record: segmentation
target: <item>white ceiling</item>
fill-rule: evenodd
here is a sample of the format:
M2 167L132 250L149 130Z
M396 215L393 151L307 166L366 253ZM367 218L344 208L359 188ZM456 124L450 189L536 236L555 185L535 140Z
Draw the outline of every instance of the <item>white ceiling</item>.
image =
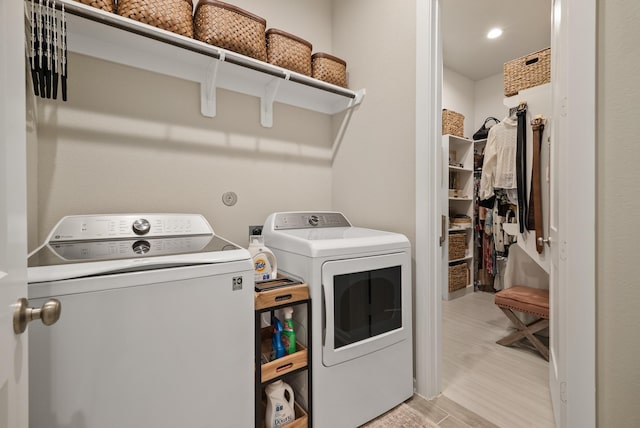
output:
M443 40L443 60L445 66L475 81L503 72L503 64L509 61L550 46L551 18L551 0L441 0L441 21ZM501 37L491 40L486 38L487 32L494 27L501 27L504 32Z

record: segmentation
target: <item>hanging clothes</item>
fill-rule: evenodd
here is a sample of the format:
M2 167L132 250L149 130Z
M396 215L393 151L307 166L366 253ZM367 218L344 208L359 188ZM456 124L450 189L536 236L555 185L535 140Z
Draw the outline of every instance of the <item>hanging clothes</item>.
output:
M495 193L494 189L504 189L511 190L517 199L516 164L517 134L517 122L515 118L507 117L501 122L491 127L489 131L487 142L485 148L479 193L480 200L485 200L491 198Z

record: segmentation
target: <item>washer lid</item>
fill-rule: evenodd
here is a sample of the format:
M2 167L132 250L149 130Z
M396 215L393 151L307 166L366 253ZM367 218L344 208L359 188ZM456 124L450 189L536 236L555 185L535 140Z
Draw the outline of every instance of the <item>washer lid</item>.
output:
M251 259L248 251L216 235L202 216L178 214L121 214L123 215L75 216L64 217L53 229L45 245L29 256L28 261L27 279L29 283L69 279L97 275L200 264L213 264ZM142 229L143 233L135 230L134 222Z

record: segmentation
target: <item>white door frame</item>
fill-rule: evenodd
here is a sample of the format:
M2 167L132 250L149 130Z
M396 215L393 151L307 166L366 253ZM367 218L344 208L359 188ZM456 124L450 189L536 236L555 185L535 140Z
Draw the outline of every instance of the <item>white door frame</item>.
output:
M433 398L441 392L441 307L443 275L442 262L444 255L440 242L442 234L441 215L443 203L440 197L442 171L441 152L441 102L442 80L442 48L440 30L439 0L416 0L416 184L415 267L415 364L416 392L424 397Z
M568 361L585 360L587 364L567 364L567 426L595 426L595 277L593 269L584 270L585 264L595 265L595 133L585 132L584 123L595 124L595 61L596 9L595 0L559 0L571 14L571 26L564 20L560 25L566 25L566 46L570 54L570 80L567 92L569 118L568 133L574 136L571 145L579 143L581 156L588 166L579 162L559 167L572 168L579 164L580 174L571 179L579 181L580 191L570 198L571 212L579 213L577 222L570 222L570 228L564 232L567 253L571 253L570 261L564 265L567 278L572 278L569 292L572 297L579 291L579 303L560 309L566 312L566 337L572 338L566 344ZM439 0L416 0L416 216L415 257L416 261L415 326L416 393L431 399L441 392L442 325L441 318L442 251L439 246L441 204L438 185L440 162L439 143L441 136L441 82L442 72L441 37L439 23ZM589 67L588 77L578 79L579 72L572 67ZM583 38L586 33L595 39L585 44Z

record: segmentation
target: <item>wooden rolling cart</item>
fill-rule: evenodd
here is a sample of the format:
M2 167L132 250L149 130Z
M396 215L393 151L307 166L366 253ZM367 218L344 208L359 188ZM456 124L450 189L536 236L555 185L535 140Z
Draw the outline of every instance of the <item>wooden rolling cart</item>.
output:
M300 373L306 372L306 410L298 404L298 391L295 392L295 420L282 428L306 428L312 426L311 417L312 405L311 340L311 302L307 285L284 278L257 283L256 290L263 286L265 290L255 292L255 428L264 428L264 414L263 391L265 386L272 382ZM271 346L272 326L261 327L262 313L270 312L270 320L274 315L275 311L286 307L294 307L294 313L302 307L306 308L306 347L297 340L297 352L272 361L268 358L271 352ZM266 284L277 288L264 287Z

